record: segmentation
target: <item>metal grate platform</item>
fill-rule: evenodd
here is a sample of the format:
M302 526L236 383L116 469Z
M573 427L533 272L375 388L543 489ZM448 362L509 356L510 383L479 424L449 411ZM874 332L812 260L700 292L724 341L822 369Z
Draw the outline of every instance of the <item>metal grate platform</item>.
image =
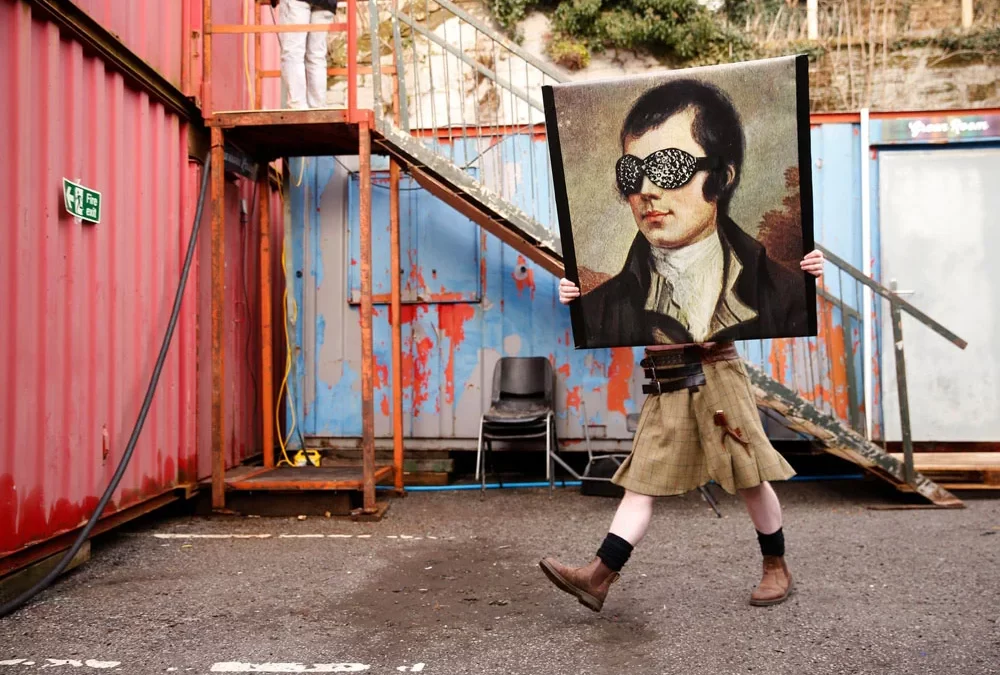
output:
M364 486L362 466L312 467L293 467L283 466L274 468L260 467L237 467L226 472L225 481L227 490L271 490L275 491L306 490L362 490ZM375 483L392 477L393 470L392 466L377 466L374 477Z

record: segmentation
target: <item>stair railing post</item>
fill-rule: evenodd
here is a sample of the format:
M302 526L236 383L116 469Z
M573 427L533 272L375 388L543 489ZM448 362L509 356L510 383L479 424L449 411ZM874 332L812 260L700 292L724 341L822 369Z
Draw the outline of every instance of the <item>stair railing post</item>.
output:
M380 120L383 116L383 109L381 83L381 64L379 38L378 40L379 17L376 0L368 0L371 47L371 58L373 93L373 108L376 119Z
M904 459L904 478L908 485L915 484L915 474L913 460L913 448L908 401L902 329L901 313L900 308L894 297L889 297L895 358L896 375ZM890 288L895 296L897 285L894 279L890 284Z
M408 105L405 80L406 72L406 65L404 59L404 51L399 24L398 13L399 9L397 0L393 0L392 7L392 20L395 64L396 70L396 80L398 91L398 100L399 106L397 112L399 117L398 121L403 131L409 131ZM414 71L416 78L416 69Z

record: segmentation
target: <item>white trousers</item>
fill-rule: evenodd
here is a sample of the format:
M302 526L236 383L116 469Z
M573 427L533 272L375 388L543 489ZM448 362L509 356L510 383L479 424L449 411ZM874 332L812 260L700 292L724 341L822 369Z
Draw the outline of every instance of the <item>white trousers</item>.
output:
M328 31L307 32L279 33L281 49L281 76L287 92L287 107L294 109L326 107L327 79L327 45ZM278 15L279 24L333 23L334 13L326 10L315 10L304 0L281 0Z

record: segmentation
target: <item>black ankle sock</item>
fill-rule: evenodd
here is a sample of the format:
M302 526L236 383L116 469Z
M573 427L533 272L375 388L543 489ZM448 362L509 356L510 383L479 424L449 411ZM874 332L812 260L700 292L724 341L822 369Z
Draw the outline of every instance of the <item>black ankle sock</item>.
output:
M783 531L780 527L775 533L765 535L757 530L758 540L762 554L766 556L783 556L785 553L785 545Z
M608 567L616 572L620 572L622 568L628 560L634 547L628 541L612 533L608 533L605 539L598 550L597 555L604 563Z

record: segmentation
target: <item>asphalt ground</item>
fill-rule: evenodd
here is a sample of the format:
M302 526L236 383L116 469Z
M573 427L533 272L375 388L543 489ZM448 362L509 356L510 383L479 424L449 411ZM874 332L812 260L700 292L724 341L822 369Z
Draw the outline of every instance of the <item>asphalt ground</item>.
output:
M697 493L659 501L651 529L613 588L602 613L593 613L548 583L536 564L545 554L582 565L592 558L612 518L616 500L579 495L578 489L490 491L482 501L477 492L415 493L394 501L382 523L362 523L333 519L158 516L95 540L91 559L13 616L0 620L0 674L45 672L190 673L235 672L598 673L846 673L978 675L1000 671L1000 499L970 499L963 510L871 510L868 506L893 500L868 482L776 484L784 507L788 562L796 580L796 593L783 605L759 609L746 603L761 571L755 533L739 501L716 490L724 517L717 518Z

